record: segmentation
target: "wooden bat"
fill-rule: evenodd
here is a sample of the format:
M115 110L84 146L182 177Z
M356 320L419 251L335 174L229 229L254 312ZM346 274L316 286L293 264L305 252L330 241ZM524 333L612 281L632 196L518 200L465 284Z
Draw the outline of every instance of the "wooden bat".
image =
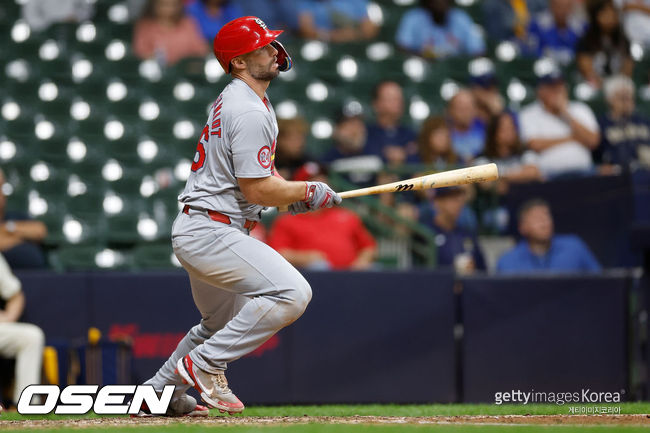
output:
M470 167L441 172L381 185L347 191L338 194L343 198L348 198L382 193L420 190L434 188L439 188L481 182L493 181L498 179L498 170L496 164L492 163Z
M491 163L481 165L436 173L386 184L378 185L371 187L352 190L339 193L342 198L349 198L368 195L393 192L422 190L424 189L439 188L474 183L484 182L497 180L499 176L496 164ZM288 210L288 206L278 207L279 212L284 212Z

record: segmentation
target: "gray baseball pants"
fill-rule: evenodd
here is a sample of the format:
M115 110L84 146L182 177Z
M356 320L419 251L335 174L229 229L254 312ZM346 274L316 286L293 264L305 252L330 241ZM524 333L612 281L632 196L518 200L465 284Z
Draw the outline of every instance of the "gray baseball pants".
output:
M211 220L206 212L191 209L188 214L180 212L172 227L172 243L175 254L189 275L193 299L203 319L187 333L171 356L153 377L146 382L158 390L169 384L176 385L175 397L186 391L187 387L174 372L177 360L189 354L194 364L204 371L213 373L227 368L227 364L255 350L277 332L300 317L311 299L311 288L303 276L277 252L267 245L249 236L243 226L243 221L234 221L229 225Z

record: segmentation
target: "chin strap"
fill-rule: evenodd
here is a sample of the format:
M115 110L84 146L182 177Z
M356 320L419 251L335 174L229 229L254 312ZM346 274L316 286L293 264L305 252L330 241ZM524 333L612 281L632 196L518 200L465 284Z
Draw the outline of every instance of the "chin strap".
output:
M278 65L279 65L278 69L283 72L290 70L292 66L292 60L289 54L282 44L276 40L269 44L274 47L278 52L277 57Z

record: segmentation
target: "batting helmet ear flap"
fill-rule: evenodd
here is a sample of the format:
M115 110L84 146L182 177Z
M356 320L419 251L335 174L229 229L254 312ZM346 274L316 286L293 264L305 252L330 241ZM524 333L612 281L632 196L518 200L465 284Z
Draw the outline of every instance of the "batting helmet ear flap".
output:
M277 57L278 69L283 72L290 70L292 66L292 60L289 54L282 44L279 41L275 40L269 44L278 51Z

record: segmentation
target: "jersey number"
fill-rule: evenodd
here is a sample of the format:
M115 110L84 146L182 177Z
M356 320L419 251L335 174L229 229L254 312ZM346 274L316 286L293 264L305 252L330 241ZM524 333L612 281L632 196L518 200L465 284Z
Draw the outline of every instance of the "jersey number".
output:
M201 135L199 139L194 160L190 169L195 172L204 166L206 155L205 147L203 142L205 141L207 143L209 139L209 127L207 124L202 131Z

